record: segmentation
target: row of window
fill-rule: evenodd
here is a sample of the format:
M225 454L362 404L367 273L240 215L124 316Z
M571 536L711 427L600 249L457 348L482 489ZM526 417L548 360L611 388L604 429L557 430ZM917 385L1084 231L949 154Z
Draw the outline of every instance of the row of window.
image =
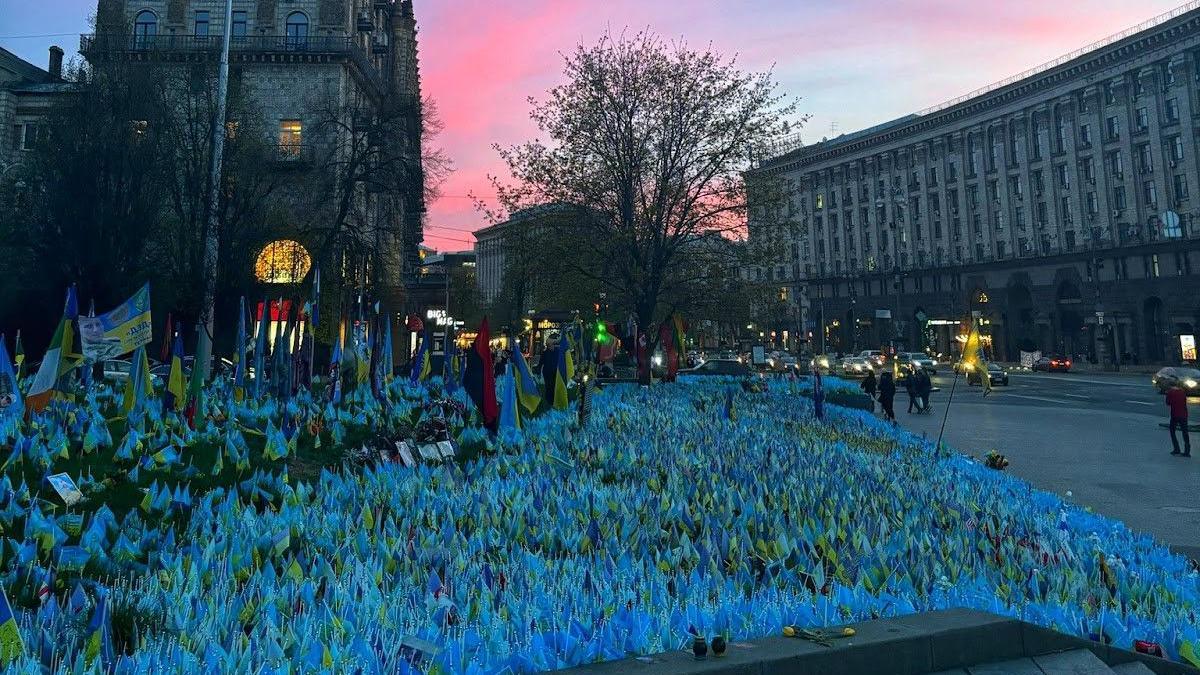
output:
M279 121L278 142L280 150L284 155L299 156L303 146L303 122L298 119L285 119ZM11 125L11 148L26 151L34 150L44 131L44 125L30 122ZM143 136L148 131L148 122L144 120L132 120L131 131L136 136ZM228 121L227 126L227 135L232 138L236 133L238 125L237 121Z
M158 16L150 10L142 10L136 15L134 23L134 35L139 43L149 42L157 36ZM309 18L302 12L293 12L287 15L285 23L285 33L288 38L296 40L307 39L309 32ZM210 12L206 10L194 10L193 34L197 37L206 37L210 35ZM247 12L243 10L236 10L232 12L231 36L235 38L246 36L248 23Z

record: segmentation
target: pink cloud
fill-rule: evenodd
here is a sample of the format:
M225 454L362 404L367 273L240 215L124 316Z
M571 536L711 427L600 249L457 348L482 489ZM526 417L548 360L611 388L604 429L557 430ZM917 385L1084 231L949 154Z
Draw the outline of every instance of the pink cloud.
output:
M1176 0L1145 0L1139 4L1117 0L1083 0L1067 4L1028 0L999 3L967 3L956 0L854 0L833 4L776 0L649 2L642 0L515 0L503 3L484 0L418 3L423 88L438 100L447 129L437 143L446 149L459 169L444 187L446 198L430 205L426 244L449 249L469 248L470 231L488 224L465 195L494 198L487 175L506 175L492 144L510 145L535 137L536 130L528 118L528 96L540 97L560 79L562 54L581 42L591 43L604 32L649 28L669 39L681 38L697 49L708 45L737 57L743 68L759 70L771 67L787 93L801 97L801 109L814 116L804 136L816 141L836 119L841 132L848 132L937 103L1021 71L1171 9Z

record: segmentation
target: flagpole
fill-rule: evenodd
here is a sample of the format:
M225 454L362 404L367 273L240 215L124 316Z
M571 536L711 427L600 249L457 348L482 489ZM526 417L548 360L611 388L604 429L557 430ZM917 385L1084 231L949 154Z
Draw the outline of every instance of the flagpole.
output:
M233 0L226 0L224 30L221 57L218 70L218 82L215 117L213 122L212 151L210 166L209 209L203 260L204 285L196 359L204 379L208 379L210 373L214 324L217 263L219 245L218 232L221 174L226 128L226 100L227 96Z

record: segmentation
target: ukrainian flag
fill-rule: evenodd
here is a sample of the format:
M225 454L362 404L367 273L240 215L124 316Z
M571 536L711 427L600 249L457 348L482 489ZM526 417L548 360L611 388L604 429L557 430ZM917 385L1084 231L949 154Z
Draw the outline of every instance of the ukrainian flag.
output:
M171 366L165 396L165 403L167 411L179 411L183 409L186 399L182 369L183 347L181 334L177 333L174 338L171 359Z
M554 372L555 380L552 384L553 400L553 408L560 410L567 409L569 404L567 389L567 384L571 378L569 372L573 371L570 356L571 348L565 332L557 347L557 367Z
M534 413L541 403L542 397L537 384L524 357L519 344L514 344L513 357L516 394L520 402L529 413Z
M410 376L410 381L413 383L427 379L432 371L430 347L430 337L427 329L422 335L418 349L413 361L413 365Z
M24 653L24 647L16 619L5 593L0 587L0 665L8 664Z

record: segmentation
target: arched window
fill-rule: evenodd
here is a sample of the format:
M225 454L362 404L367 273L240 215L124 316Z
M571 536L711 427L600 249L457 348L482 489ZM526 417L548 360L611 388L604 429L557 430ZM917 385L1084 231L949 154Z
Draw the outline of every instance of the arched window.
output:
M138 13L135 18L134 29L135 46L140 47L150 46L153 42L157 32L157 17L152 11L144 10Z
M293 12L287 16L286 23L286 32L287 44L289 48L298 49L306 49L307 43L309 24L308 18L303 12Z

